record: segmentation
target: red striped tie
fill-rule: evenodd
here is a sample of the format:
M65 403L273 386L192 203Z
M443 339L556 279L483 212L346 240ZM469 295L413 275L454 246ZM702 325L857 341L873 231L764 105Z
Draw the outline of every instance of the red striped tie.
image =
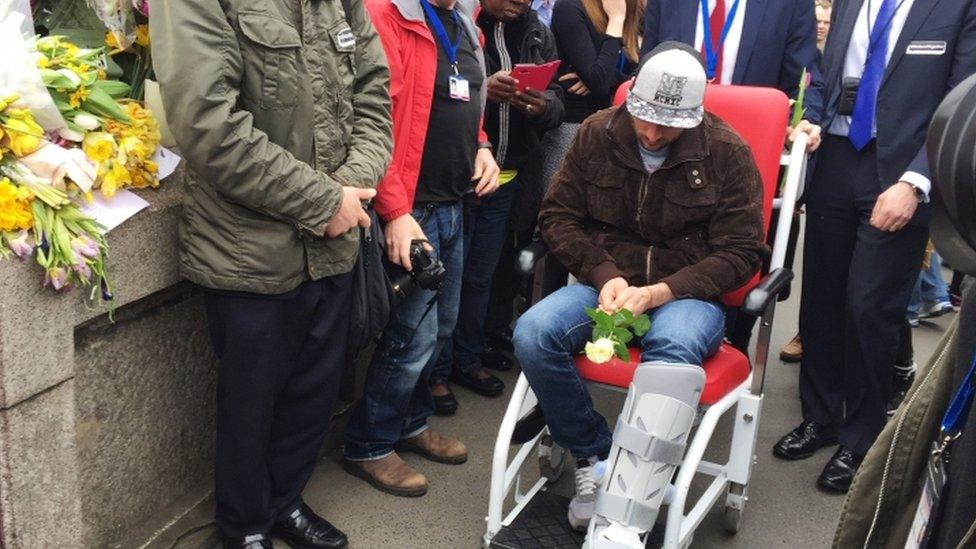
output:
M710 37L704 37L705 40L710 40L717 57L717 61L713 78L713 82L717 83L721 83L722 74L723 52L723 48L720 41L726 17L725 0L716 0L715 6L710 16ZM703 43L702 50L702 55L707 59Z

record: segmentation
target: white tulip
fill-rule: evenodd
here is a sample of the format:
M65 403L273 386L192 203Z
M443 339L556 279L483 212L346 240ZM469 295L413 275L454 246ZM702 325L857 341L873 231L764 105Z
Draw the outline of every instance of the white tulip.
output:
M601 364L609 361L614 355L614 342L607 338L600 338L593 342L587 342L584 351L587 358L591 361L597 364Z
M101 126L100 120L94 116L86 113L82 113L74 116L73 122L82 128L88 131L93 131L97 129Z
M84 134L80 132L75 131L68 128L63 128L58 131L59 136L66 140L74 142L81 142L84 138Z
M63 68L57 70L58 73L70 80L72 84L74 89L81 85L82 81L80 77L74 72L68 69Z

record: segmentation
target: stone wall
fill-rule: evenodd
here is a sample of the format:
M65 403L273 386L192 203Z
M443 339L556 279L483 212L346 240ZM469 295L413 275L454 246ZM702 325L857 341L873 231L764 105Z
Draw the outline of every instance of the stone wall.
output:
M180 500L208 494L212 472L215 363L209 348L199 292L178 278L176 260L176 229L185 172L178 170L160 189L140 192L152 206L109 234L110 266L117 303L114 324L109 322L106 307L88 302L83 290L60 295L41 287L41 268L14 260L0 261L0 478L0 546L11 549L115 546L135 527L160 518L155 514Z

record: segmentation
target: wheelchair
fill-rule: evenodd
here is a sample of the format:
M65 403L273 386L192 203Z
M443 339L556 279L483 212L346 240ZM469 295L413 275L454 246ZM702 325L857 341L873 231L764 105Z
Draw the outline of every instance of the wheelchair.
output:
M750 145L763 182L765 231L769 231L773 208L780 210L768 275L756 274L746 285L721 297L724 304L760 318L759 334L752 360L726 342L703 364L704 384L699 403L707 408L689 442L681 448L680 466L667 487L663 548L687 548L697 528L717 503L724 505L724 527L733 534L741 528L753 464L763 400L763 387L777 298L787 292L793 275L784 265L795 205L806 177L806 136L802 134L784 154L783 141L790 107L786 94L771 88L709 85L705 93L704 108L729 123ZM519 376L500 426L493 453L489 505L482 545L488 548L581 547L583 535L572 531L565 516L569 499L547 493L546 485L558 478L569 453L554 445L546 429L525 433L538 402L523 374ZM518 269L533 275L532 300L533 304L567 282L567 273L546 251L545 244L538 240L520 254ZM638 366L640 350L631 348L629 362L615 357L609 362L595 365L582 356L575 361L581 376L589 385L627 393ZM730 452L724 464L703 460L720 419L729 412L735 413ZM689 502L692 481L701 474L712 479L700 497ZM522 479L531 464L539 463L540 479L525 486ZM630 85L628 81L619 88L614 102L620 105ZM779 190L780 167L785 167L785 182Z

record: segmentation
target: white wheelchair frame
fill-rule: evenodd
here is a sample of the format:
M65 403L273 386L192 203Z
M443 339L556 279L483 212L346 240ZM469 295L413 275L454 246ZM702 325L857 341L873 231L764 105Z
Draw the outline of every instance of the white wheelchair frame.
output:
M664 547L668 549L686 548L690 545L695 531L712 507L725 495L724 527L733 534L739 531L753 465L763 398L763 388L776 302L774 298L763 312L755 352L752 359L752 372L744 382L708 408L690 443L673 485L667 513ZM530 412L538 402L524 375L520 374L501 424L494 449L486 532L483 537L483 546L488 547L503 527L510 526L535 495L544 489L550 479L544 475L523 493L521 475L526 462L535 457L534 450L543 436L547 436L548 428L544 429L531 440L522 445L510 462L511 441L517 422ZM782 154L780 165L786 167L786 179L781 198L773 198L773 208L780 211L769 271L773 272L784 265L796 202L804 184L807 164L806 146L807 136L802 133L793 144L788 154ZM706 461L703 457L720 419L735 406L736 411L729 458L725 465ZM714 478L686 515L684 511L693 478L700 473ZM515 506L504 515L504 504L513 488ZM589 384L626 393L626 389L598 383Z

